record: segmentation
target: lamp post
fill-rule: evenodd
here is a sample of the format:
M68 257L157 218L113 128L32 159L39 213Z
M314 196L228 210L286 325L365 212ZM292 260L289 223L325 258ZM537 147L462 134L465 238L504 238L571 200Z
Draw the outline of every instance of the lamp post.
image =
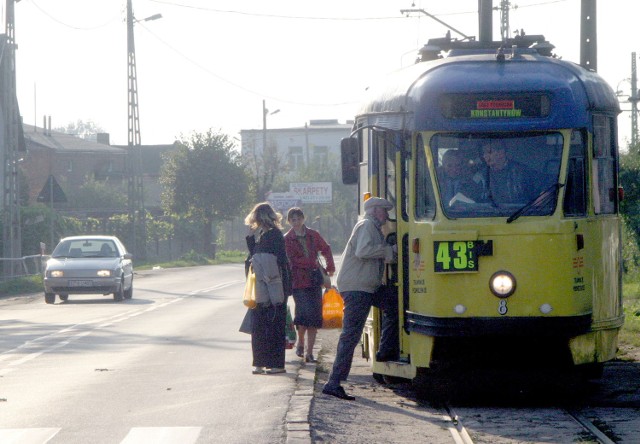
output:
M134 34L134 22L155 20L161 18L161 14L156 14L141 20L136 20L133 15L132 0L127 0L127 37L128 59L128 172L128 200L129 220L131 227L131 237L129 245L139 258L146 258L146 227L143 188L143 178L141 168L141 144L138 101L137 80ZM136 225L140 225L141 237L141 243L136 242Z
M269 112L269 111L266 107L266 102L263 98L262 104L263 114L263 153L266 154L267 150L267 116L276 114L280 112L280 109L276 109L275 111Z

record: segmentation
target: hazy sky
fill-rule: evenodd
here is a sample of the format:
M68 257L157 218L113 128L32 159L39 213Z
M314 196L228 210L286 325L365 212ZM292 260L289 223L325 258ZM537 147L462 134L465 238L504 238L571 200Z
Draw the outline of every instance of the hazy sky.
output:
M242 0L132 0L135 18L140 20L160 12L162 19L135 24L135 35L141 138L143 144L169 143L194 131L221 130L237 138L239 130L262 128L262 99L270 111L281 110L267 119L269 128L302 126L311 119L352 119L362 92L376 78L414 62L417 49L434 37L442 37L448 29L421 13L404 17L399 10L412 8L412 0ZM126 0L23 0L15 4L18 100L25 123L42 126L43 116L51 116L53 128L79 120L91 120L111 134L111 144L127 144L127 77ZM640 4L637 0L600 0L598 10L598 71L612 86L630 94L631 52L640 50L637 33ZM524 29L527 34L544 34L564 60L579 62L580 0L511 0L510 30ZM478 36L477 0L415 0L415 5L466 34ZM623 113L619 119L622 146L630 136L630 112ZM499 12L494 13L494 40L499 38Z

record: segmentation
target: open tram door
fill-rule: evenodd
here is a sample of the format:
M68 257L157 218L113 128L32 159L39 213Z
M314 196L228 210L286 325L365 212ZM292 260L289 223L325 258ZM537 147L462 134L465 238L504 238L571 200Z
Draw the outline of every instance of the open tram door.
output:
M385 311L373 307L364 329L362 341L364 357L371 360L374 377L380 380L384 376L411 379L414 375L409 366L408 343L403 329L405 304L408 299L403 282L403 270L406 266L403 258L407 257L407 236L399 236L398 232L407 232L406 204L397 196L408 196L402 188L407 186L406 176L402 172L407 161L409 142L404 131L372 125L360 124L352 138L343 139L341 145L343 184L358 184L359 212L362 216L364 203L371 196L383 197L393 203L394 207L389 214L389 220L382 228L387 243L398 246L398 262L391 264L386 264L383 282L391 292L390 298L398 303ZM398 343L398 355L396 359L383 362L376 361L376 355L382 334L383 317L387 317L384 325L394 324L393 340Z

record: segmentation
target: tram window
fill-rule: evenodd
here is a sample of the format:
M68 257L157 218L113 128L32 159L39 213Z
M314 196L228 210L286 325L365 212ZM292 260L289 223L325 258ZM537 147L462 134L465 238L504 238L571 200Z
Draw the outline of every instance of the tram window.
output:
M429 170L427 165L427 161L424 142L421 136L418 136L416 145L415 185L415 196L416 200L415 205L415 217L418 219L433 219L435 216L435 198Z
M592 173L594 210L596 214L611 214L617 211L615 186L616 180L616 174L615 143L613 135L611 119L605 116L594 116L593 157L594 155Z
M564 212L565 216L582 216L586 215L587 207L586 195L585 148L583 133L574 129L571 138L567 177L564 195Z

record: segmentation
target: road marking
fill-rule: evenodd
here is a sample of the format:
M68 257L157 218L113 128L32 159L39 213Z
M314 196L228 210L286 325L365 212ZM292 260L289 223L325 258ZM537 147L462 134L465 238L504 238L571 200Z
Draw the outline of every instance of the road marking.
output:
M29 428L27 429L0 429L0 442L4 444L42 444L46 443L58 433L62 429L58 428Z
M143 443L164 444L186 444L195 443L199 436L202 427L136 427L132 428L121 444L139 444Z
M62 328L58 331L30 340L12 349L0 353L0 362L5 361L5 368L0 368L0 376L3 376L13 371L21 364L31 360L43 354L65 346L71 342L83 336L89 335L96 330L103 328L109 327L115 324L175 303L183 301L197 294L227 287L243 282L242 280L235 280L226 282L202 289L195 290L187 294L144 309L133 309L126 312L82 322L71 326ZM48 346L43 342L49 339L58 340L60 341ZM77 333L79 327L84 327L89 327L90 329ZM20 354L31 350L38 350L25 355ZM4 440L0 440L0 443L4 444Z

